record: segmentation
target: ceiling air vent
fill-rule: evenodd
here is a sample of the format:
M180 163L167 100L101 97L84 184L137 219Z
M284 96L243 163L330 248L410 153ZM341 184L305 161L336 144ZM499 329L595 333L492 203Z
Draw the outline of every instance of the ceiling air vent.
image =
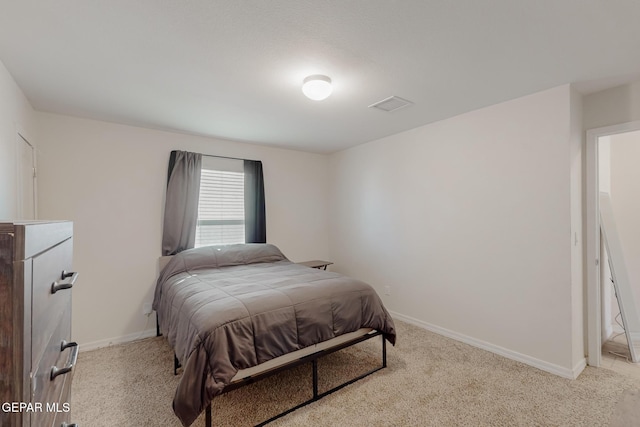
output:
M412 102L404 99L397 96L392 96L387 98L373 104L369 105L369 108L375 108L387 112L391 112L413 104Z

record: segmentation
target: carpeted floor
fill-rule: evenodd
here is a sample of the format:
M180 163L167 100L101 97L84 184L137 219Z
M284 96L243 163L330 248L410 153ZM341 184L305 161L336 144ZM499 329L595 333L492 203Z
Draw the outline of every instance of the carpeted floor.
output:
M630 420L640 422L640 380L631 379L605 369L587 368L577 380L567 380L433 333L397 320L398 342L396 347L388 346L388 368L370 376L270 424L276 426L627 426ZM166 341L161 337L87 352L81 351L76 369L72 394L72 421L84 426L181 426L171 409L172 397L179 378L173 375L173 355ZM309 397L311 393L311 369L303 366L216 398L213 404L213 426L247 426L256 424ZM380 363L380 340L374 340L323 358L320 363L320 392ZM193 424L198 427L204 426L204 415Z

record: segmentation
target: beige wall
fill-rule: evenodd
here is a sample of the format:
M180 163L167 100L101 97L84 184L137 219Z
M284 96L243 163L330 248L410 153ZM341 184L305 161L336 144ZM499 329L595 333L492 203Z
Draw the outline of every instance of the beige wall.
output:
M575 376L584 362L582 312L581 247L574 249L574 229L581 246L581 115L571 113L581 99L567 85L458 116L333 154L331 161L330 251L338 270L369 282L378 290L389 309L407 320L564 376ZM391 295L384 295L385 286L391 287Z
M33 117L34 113L28 101L3 64L0 61L0 219L17 219L19 211L17 189L17 156L16 149L18 145L18 131L25 133L31 144L36 145L37 141L34 130Z
M294 261L329 257L327 227L328 160L326 156L207 138L47 114L38 114L41 138L38 161L40 170L40 213L42 218L74 220L75 231L74 266L81 274L73 296L73 338L83 344L102 345L112 340L130 339L155 327L155 318L147 319L142 313L142 304L152 300L157 261L161 248L162 217L168 160L172 148L210 154L262 160L265 178L267 225L267 239L280 247L284 254Z

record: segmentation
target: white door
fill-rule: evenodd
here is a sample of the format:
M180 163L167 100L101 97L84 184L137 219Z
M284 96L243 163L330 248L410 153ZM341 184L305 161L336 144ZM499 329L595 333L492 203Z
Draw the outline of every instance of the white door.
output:
M18 153L19 157L18 172L18 193L19 201L18 208L20 209L19 214L20 219L24 219L29 220L36 219L36 189L35 180L36 176L35 153L34 147L24 138L18 134Z

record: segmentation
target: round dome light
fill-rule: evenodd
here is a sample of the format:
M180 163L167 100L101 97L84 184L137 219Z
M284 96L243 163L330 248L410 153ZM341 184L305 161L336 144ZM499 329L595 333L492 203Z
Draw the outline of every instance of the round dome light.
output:
M331 78L323 75L312 75L305 78L303 83L302 90L305 95L309 98L316 101L325 100L332 92Z

